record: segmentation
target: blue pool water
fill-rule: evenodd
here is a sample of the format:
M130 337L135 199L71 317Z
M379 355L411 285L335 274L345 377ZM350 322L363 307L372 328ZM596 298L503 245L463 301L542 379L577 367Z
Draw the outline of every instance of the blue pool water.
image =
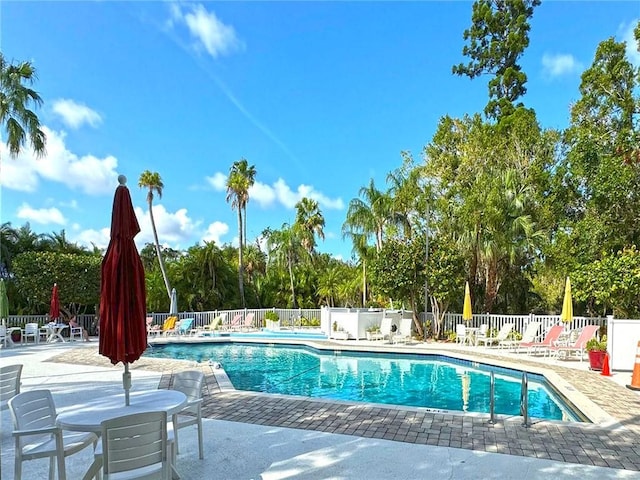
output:
M337 352L326 353L302 346L263 345L234 343L211 344L170 344L151 347L145 352L145 356L193 360L201 362L214 361L221 364L236 389L272 393L332 399L423 407L434 409L489 413L490 370L495 371L495 413L501 415L520 415L521 373L514 370L486 366L441 356ZM558 397L541 376L529 375L528 403L530 416L553 420L580 421L579 417Z

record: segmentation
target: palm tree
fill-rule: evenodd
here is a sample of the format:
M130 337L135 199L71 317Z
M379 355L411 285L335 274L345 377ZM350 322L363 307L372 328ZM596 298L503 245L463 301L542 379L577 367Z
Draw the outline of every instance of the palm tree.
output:
M249 199L249 189L254 185L256 172L254 165L249 166L246 159L242 158L242 159L234 163L231 168L230 175L238 175L246 181L246 191L242 192L242 196L241 201L243 213L243 238L244 240L243 247L246 247L247 232L246 229L246 209Z
M9 151L12 157L16 157L26 142L27 136L30 144L37 157L42 157L45 153L46 134L41 129L39 120L35 113L29 109L30 103L40 107L42 100L38 93L27 86L32 84L36 77L36 70L29 61L17 64L8 64L0 52L0 123L6 132Z
M306 251L302 246L302 243L297 229L287 224L283 224L282 228L279 230L266 229L262 235L267 239L267 248L269 256L269 262L273 261L277 264L286 265L289 275L292 303L292 308L298 308L293 267L301 258Z
M248 191L254 181L255 169L253 166L249 167L245 159L241 159L232 165L229 176L227 180L227 194L226 201L230 203L233 210L237 210L238 216L238 230L239 234L238 257L238 268L239 290L242 307L246 306L244 291L243 266L243 248L245 244L244 235L245 230L243 220L243 213L249 200Z
M315 235L324 240L325 237L323 229L325 225L325 220L319 208L318 202L314 200L304 197L295 206L297 210L295 224L299 230L302 243L305 249L311 254L316 246Z
M161 199L164 186L159 173L146 170L140 175L138 186L141 188L148 188L147 199L155 246L159 264L169 300L171 297L171 286L169 282L161 251L156 228L152 207L154 196L154 190Z
M343 234L354 234L375 235L376 245L377 252L381 250L383 242L383 236L386 225L393 221L392 208L392 199L390 195L379 190L375 186L373 179L371 179L368 187L362 187L359 192L360 196L364 199L356 198L351 200L349 205L345 222L343 225Z
M44 235L43 244L49 249L54 252L65 253L86 253L87 249L78 245L77 243L72 242L67 238L65 230L63 228L59 233L53 232L54 233Z

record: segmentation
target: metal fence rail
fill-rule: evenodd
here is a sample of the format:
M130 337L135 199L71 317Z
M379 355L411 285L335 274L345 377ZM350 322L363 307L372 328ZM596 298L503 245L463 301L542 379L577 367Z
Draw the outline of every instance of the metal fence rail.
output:
M252 327L261 328L267 312L272 311L279 315L281 329L297 329L320 328L321 309L287 309L271 308L269 309L249 309L219 310L204 312L178 312L178 318L194 318L193 328L202 327L209 324L221 314L226 313L228 322L238 314L243 320L249 312L254 314ZM504 323L513 323L515 331L522 333L530 322L537 321L542 323L542 331L546 331L553 325L561 323L560 315L534 315L473 314L473 319L466 324L471 327L479 327L483 324L487 324L489 328L498 330ZM7 322L7 326L23 327L27 323L34 322L44 326L49 320L48 315L10 315ZM607 318L599 317L585 317L577 316L567 325L567 329L577 329L589 325L607 325ZM90 314L77 315L77 321L92 335L96 335L98 322L96 315ZM455 331L456 324L464 323L461 313L446 313L443 322L441 332ZM153 319L153 325L162 325L164 321L171 314L164 313L148 313ZM421 312L419 316L421 320L433 321L433 314Z

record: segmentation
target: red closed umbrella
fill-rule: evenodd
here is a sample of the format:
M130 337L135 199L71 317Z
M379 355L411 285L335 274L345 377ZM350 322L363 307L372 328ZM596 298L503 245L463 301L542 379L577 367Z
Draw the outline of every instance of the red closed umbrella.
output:
M58 290L57 283L54 283L51 296L49 315L50 321L56 321L60 316L60 312L59 295Z
M147 347L146 326L146 297L144 269L134 242L134 238L140 230L132 204L130 194L126 185L126 177L121 175L117 178L120 184L116 189L113 206L111 228L111 238L101 267L100 322L99 353L109 358L113 365L124 362L123 384L125 392L125 404L129 405L129 390L132 383L128 364L138 360Z

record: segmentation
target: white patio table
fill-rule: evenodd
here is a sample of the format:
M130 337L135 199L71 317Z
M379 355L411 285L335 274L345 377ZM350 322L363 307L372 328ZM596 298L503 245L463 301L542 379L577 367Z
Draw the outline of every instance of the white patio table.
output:
M65 342L65 338L61 335L63 330L70 326L67 324L56 324L50 323L45 325L47 329L47 338L46 343L52 343L58 341Z
M100 398L74 406L57 416L57 424L65 430L91 432L101 435L101 423L105 420L131 414L152 411L167 411L168 418L182 410L187 404L187 398L184 393L173 390L158 389L158 390L130 392L130 405L126 406L124 393ZM85 475L84 480L92 479L98 474L102 465L100 461L94 461ZM177 479L181 478L172 463L172 478Z
M466 327L465 343L467 343L470 345L477 346L477 335L480 329L476 327Z

